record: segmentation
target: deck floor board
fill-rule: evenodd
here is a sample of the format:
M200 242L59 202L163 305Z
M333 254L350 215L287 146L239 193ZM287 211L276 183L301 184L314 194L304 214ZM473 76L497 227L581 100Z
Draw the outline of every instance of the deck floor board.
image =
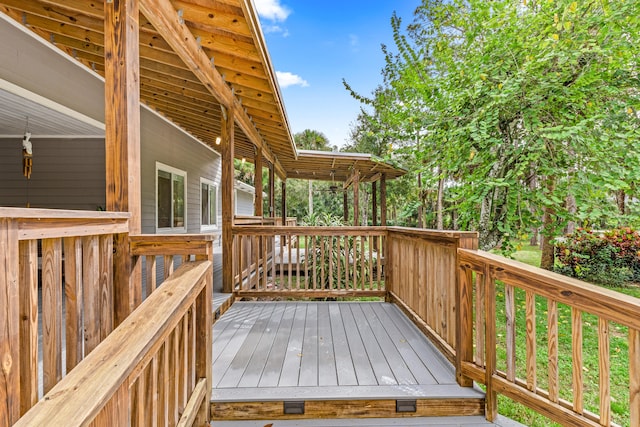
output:
M235 401L303 399L345 399L384 398L481 397L482 393L475 388L466 389L457 386L453 368L435 348L395 305L381 302L236 302L214 325L213 401Z

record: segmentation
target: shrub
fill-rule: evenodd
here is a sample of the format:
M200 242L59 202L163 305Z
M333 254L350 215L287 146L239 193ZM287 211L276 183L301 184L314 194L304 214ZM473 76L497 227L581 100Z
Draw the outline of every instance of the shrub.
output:
M556 267L557 272L584 280L608 286L619 286L632 281L640 281L640 233L630 228L621 228L607 231L595 231L584 229L578 229L575 233L556 240L556 259L559 263Z

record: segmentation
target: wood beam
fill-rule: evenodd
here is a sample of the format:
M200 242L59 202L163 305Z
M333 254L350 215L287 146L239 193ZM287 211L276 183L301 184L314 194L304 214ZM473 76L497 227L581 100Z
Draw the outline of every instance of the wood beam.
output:
M106 188L106 206L108 211L130 212L131 216L129 222L129 234L141 234L140 131L139 45L139 14L137 0L126 0L105 4L105 18L104 22L105 40L105 138ZM138 257L130 257L127 234L116 235L114 246L116 250L114 286L115 316L115 325L121 323L135 308L141 302L141 289L138 285L141 280L141 266Z
M373 181L371 184L372 190L372 226L377 226L377 181Z
M140 0L140 10L151 23L161 36L171 47L218 101L221 105L228 109L232 108L236 111L234 115L236 122L241 129L255 145L263 148L265 158L276 165L276 170L282 178L286 177L286 172L276 157L271 151L235 96L220 74L215 68L199 45L194 36L178 15L170 0Z
M387 224L387 214L386 191L386 174L382 174L380 181L380 207L381 211L380 216L381 220L380 223L384 228Z
M348 195L346 191L343 191L343 217L345 225L347 224L349 219L348 200Z
M282 225L284 226L286 225L287 215L286 193L286 180L282 180L281 188L282 190L281 210L282 218Z
M262 217L263 215L263 190L262 167L262 147L256 147L256 150L254 166L254 182L255 194L254 205L255 203L254 212L255 216Z
M268 194L269 200L269 211L268 216L272 218L275 217L275 175L273 165L269 169L269 190Z
M223 107L221 140L222 174L221 186L222 190L222 251L223 263L222 270L223 292L228 293L233 292L233 239L232 230L235 204L234 201L234 151L234 118L235 112L232 107L230 110Z

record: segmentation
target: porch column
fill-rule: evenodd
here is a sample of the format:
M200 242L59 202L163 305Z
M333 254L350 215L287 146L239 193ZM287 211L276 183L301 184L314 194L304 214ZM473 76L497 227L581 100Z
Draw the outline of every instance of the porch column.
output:
M343 214L345 226L347 224L349 219L348 200L348 195L346 190L343 190Z
M233 108L227 109L221 106L222 110L221 136L222 176L221 180L222 196L222 268L223 293L231 293L233 290L233 237L232 232L234 209L234 115Z
M377 181L373 181L371 185L372 191L372 224L374 227L377 226Z
M380 191L381 207L380 205L381 213L381 226L387 226L387 215L386 192L386 174L382 174L380 184Z
M282 218L282 226L286 226L287 214L286 193L286 180L285 178L282 182L281 186L282 190L281 210Z
M129 223L129 235L141 234L140 146L140 99L139 76L139 6L137 0L122 1L105 3L104 37L105 65L105 153L106 175L106 207L108 211L130 212L131 216ZM114 318L116 326L122 322L141 301L141 267L138 257L130 257L129 252L128 236L124 234L116 236L114 246L116 253L115 258L114 292L115 308Z
M353 174L354 201L354 215L353 226L360 226L359 203L359 183L360 175L358 170L355 170Z
M262 168L262 147L256 147L256 150L254 166L254 185L255 189L254 210L254 215L259 217L263 217L263 194L262 187L263 189Z
M275 215L275 179L274 166L272 165L269 169L269 190L268 194L269 200L269 209L268 216L274 219Z

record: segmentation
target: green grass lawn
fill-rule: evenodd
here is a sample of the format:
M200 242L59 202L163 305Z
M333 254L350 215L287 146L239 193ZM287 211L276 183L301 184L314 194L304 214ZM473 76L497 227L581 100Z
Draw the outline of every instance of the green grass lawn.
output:
M611 410L613 421L623 426L629 426L628 361L627 327L610 323L611 398ZM584 313L583 318L583 354L584 400L585 408L593 412L599 413L598 354L597 317ZM572 361L571 308L559 303L558 312L560 397L572 401ZM537 358L538 386L547 390L547 299L537 296L536 303ZM525 292L516 290L516 355L517 377L526 378L525 365L526 355L525 332ZM499 400L499 412L503 415L518 421L528 426L545 426L556 425L543 416L500 395ZM497 301L496 311L498 339L496 349L498 370L505 370L506 364L504 286L499 285L497 289ZM536 247L524 246L512 256L515 259L534 266L540 265L540 250ZM640 298L640 287L631 286L612 289Z

